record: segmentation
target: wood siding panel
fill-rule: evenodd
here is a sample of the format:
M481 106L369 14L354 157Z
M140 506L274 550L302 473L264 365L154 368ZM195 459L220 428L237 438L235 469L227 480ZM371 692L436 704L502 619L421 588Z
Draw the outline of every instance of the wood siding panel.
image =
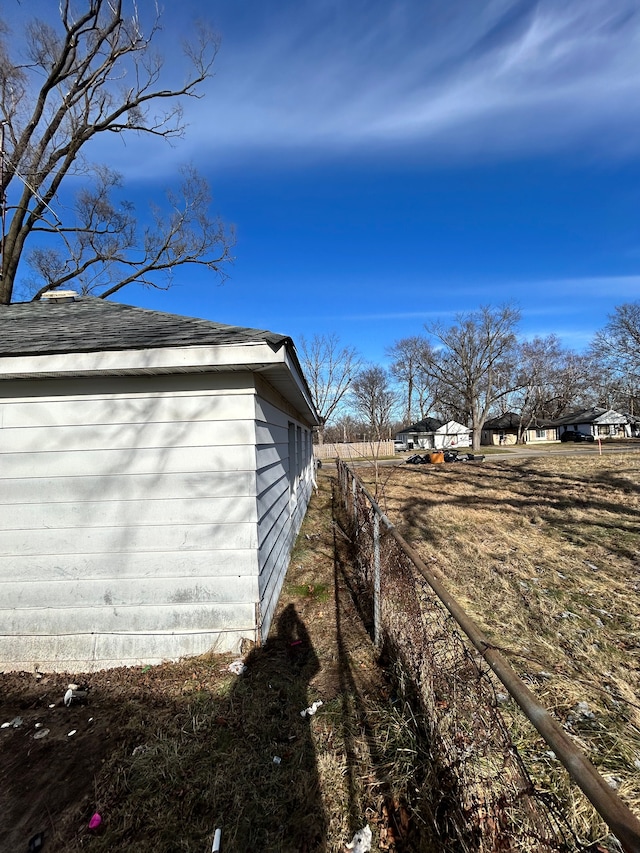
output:
M256 399L256 434L260 443L257 452L257 481L259 561L259 582L263 637L268 632L288 565L291 550L308 502L309 489L307 483L312 448L309 430L303 427L304 433L297 429L303 425L286 412L280 410L272 400L259 393ZM293 422L295 431L292 440L289 427ZM291 493L291 482L295 483L295 495ZM295 462L300 454L300 470ZM290 459L292 447L295 455Z
M101 500L64 502L44 503L23 503L13 505L8 513L0 513L0 531L13 530L38 530L51 524L53 514L59 527L88 528L120 528L146 526L156 526L201 525L224 519L224 524L256 523L256 503L254 497L236 497L232 498L203 498L120 500Z
M278 482L265 493L260 496L259 509L263 513L258 523L258 536L260 547L265 542L271 533L275 531L276 538L284 527L288 525L290 512L288 491L283 491L281 487L282 483Z
M255 450L256 458L256 465L258 473L263 469L279 463L282 464L282 460L288 458L288 451L286 443L281 445L269 444L258 445ZM258 486L258 495L261 489Z
M177 495L213 499L255 497L256 483L254 470L249 471L181 472L154 474L119 474L96 476L55 477L43 479L36 477L2 479L0 489L0 506L27 503L34 500L35 495L40 503L67 503L70 492L77 502L101 500L107 501L120 500L124 495L127 500L147 500L151 494L154 500L172 499Z
M104 450L136 450L147 448L161 448L164 452L175 448L241 445L253 444L254 428L252 422L240 421L198 421L191 423L183 422L142 424L138 423L36 428L38 427L2 429L2 453L35 454L48 451L58 452Z
M173 604L168 606L128 607L105 606L101 607L68 607L63 610L37 609L6 610L0 607L0 621L5 635L22 635L51 636L61 632L61 618L66 632L72 634L106 634L113 633L130 634L143 633L156 634L172 632L180 634L192 631L238 629L252 629L254 620L254 603L222 602L213 604L192 602L187 604Z
M268 631L296 536L306 509L309 491L311 437L292 409L265 380L247 373L53 380L40 382L8 381L0 389L0 507L0 616L6 636L0 639L0 667L15 668L17 661L50 669L87 669L126 663L146 663L214 649L236 651L242 637L255 638L255 609L260 600L264 632ZM293 468L289 462L290 423L295 423ZM264 393L256 395L256 382Z
M243 638L254 635L246 630L237 630L215 628L202 632L151 634L129 635L123 634L28 637L7 637L0 645L0 670L32 671L36 665L41 672L85 672L120 666L156 665L175 658L177 649L179 657L201 655L207 653L237 652Z
M0 453L0 470L3 478L72 477L84 475L89 471L93 471L97 477L119 474L157 474L186 472L255 471L255 451L252 445L232 447L201 447L147 448L123 450L93 450L81 452L69 451L27 453Z
M106 582L139 577L143 581L150 577L161 579L165 577L182 576L193 582L201 577L232 578L248 575L257 577L257 552L253 549L233 549L229 550L205 551L165 550L161 552L142 552L118 554L88 554L60 555L56 554L14 555L1 561L0 565L8 567L6 573L0 576L0 602L2 598L3 581L12 582L17 576L26 582L67 581L90 578Z
M46 609L67 610L78 606L100 608L105 607L165 607L177 604L211 604L223 602L256 602L258 587L257 578L253 576L228 577L222 585L217 576L189 577L120 577L114 574L108 579L83 578L71 582L66 579L37 580L30 583L24 580L0 583L0 595L3 607L7 610L28 606L37 610L34 601L46 602ZM37 583L37 589L31 588Z
M252 398L247 395L223 396L219 394L194 397L184 395L177 397L173 395L128 397L124 396L92 399L48 399L44 401L21 401L13 403L4 402L0 407L3 411L2 428L42 429L85 426L89 427L110 424L188 423L201 421L248 420L252 419Z
M276 483L281 483L281 487L283 491L288 491L288 480L287 473L281 460L273 465L267 467L260 470L258 477L260 488L260 492L257 496L259 503L259 511L261 506L260 499L263 494Z
M256 425L256 445L269 445L274 443L281 446L286 446L288 441L288 431L286 426L279 426L271 424L265 424L258 422Z
M232 393L223 393L226 377L165 377L8 384L3 386L0 468L0 616L5 634L24 635L0 639L0 666L10 669L18 661L49 661L48 668L60 668L57 659L84 662L83 668L178 657L216 647L237 650L241 637L255 638L255 610L258 594L254 392L249 376L231 377ZM19 385L29 398L11 400ZM31 635L47 636L40 645ZM65 392L56 398L53 387ZM38 389L48 395L38 399Z
M112 553L163 552L181 550L198 550L214 553L220 550L252 549L257 547L257 533L255 524L221 524L179 524L168 526L154 526L102 528L97 527L80 529L69 528L0 531L0 556L10 557L14 554L52 554L63 555Z
M3 381L0 385L0 404L22 404L34 402L46 403L61 401L65 402L146 398L217 397L228 398L236 394L253 396L255 381L250 370L229 372L219 371L211 372L137 376L101 376L72 378L68 377L24 380L18 379ZM249 418L253 418L254 406L252 400L247 410Z

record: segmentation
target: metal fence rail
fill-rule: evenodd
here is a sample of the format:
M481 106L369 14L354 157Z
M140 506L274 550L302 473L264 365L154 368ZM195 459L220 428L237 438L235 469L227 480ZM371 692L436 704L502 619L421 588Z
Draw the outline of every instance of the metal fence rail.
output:
M640 853L640 822L538 701L506 661L392 525L350 467L338 459L338 481L348 529L361 577L370 593L375 642L387 645L410 679L423 710L434 755L434 785L439 797L431 806L431 818L441 836L454 842L452 849L463 851L548 851L585 849L571 832L552 799L535 788L511 740L497 705L496 676L556 755L615 835L626 853Z

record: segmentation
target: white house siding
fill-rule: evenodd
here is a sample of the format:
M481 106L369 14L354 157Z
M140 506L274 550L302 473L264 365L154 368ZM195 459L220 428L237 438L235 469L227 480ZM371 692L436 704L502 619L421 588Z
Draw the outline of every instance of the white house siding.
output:
M1 382L0 396L0 669L79 670L126 664L149 663L210 650L236 649L242 637L255 637L255 604L258 600L258 547L264 538L259 524L256 498L255 401L254 378L247 372L200 375ZM263 489L266 473L259 478Z
M262 638L268 634L274 611L284 579L293 545L306 511L312 488L312 447L310 431L299 419L299 415L272 389L264 382L259 382L256 400L256 426L258 542L259 584Z

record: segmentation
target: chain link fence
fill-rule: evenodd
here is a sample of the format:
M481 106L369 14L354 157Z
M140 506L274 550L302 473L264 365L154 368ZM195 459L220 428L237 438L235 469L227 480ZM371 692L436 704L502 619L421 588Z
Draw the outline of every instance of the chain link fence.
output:
M565 764L571 764L572 776L622 842L611 850L640 851L639 823L563 733L555 731L556 724L540 706L497 651L490 646L473 623L467 625L458 605L425 579L416 556L385 517L370 494L347 465L338 460L339 501L345 515L341 518L365 594L364 611L368 615L376 644L386 648L421 709L432 752L430 820L445 850L484 853L502 851L546 853L550 851L607 851L600 845L584 846L573 833L555 798L535 787L511 739L498 706L503 684Z

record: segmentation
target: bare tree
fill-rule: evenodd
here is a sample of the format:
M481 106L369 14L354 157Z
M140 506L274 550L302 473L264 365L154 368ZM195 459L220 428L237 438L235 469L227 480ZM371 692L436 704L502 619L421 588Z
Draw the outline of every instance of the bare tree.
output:
M331 424L326 426L324 433L324 437L325 441L334 443L341 442L355 442L358 436L362 436L366 428L366 424L360 420L355 419L352 415L346 413L333 420Z
M603 329L596 334L591 346L591 353L597 365L597 371L604 386L602 396L606 396L607 406L615 402L635 416L640 409L640 301L617 306Z
M520 343L517 360L517 388L511 399L503 397L505 405L520 414L520 424L518 432L518 442L526 431L536 420L552 419L560 417L576 406L588 402L590 391L590 359L564 348L556 335L552 334L543 338L539 337Z
M132 206L114 199L121 178L107 168L90 163L83 157L87 144L101 134L113 134L115 138L135 133L170 140L184 135L181 101L187 97L198 97L198 86L210 76L219 42L202 27L183 48L189 70L183 82L172 89L163 84L163 60L153 51L152 42L160 27L160 13L154 14L145 33L135 0L87 0L83 3L60 0L60 22L55 26L34 18L26 28L25 39L15 40L16 51L26 43L26 56L12 59L7 27L0 28L0 119L2 126L2 167L0 171L0 201L8 199L7 218L2 224L0 303L10 303L27 244L39 233L44 242L28 254L37 293L78 281L82 290L106 297L132 282L163 288L171 285L171 270L183 264L200 264L219 274L233 242L220 222L208 215L209 195L205 182L191 169L185 170L180 191L169 196L167 214L154 210L151 225L139 231ZM89 183L78 194L74 210L62 213L61 188L69 177L84 177Z
M514 376L516 345L516 330L520 317L519 311L510 304L499 308L481 307L478 311L456 315L456 324L447 327L437 322L426 327L433 344L429 360L423 367L441 387L446 407L448 394L456 407L463 407L466 418L473 430L473 450L480 450L481 430L492 407L517 386Z
M389 436L393 411L397 401L397 396L391 387L388 374L382 367L374 366L361 370L353 380L351 392L351 400L354 409L363 420L369 425L372 440L379 441Z
M312 394L314 404L319 417L318 441L321 445L324 440L324 428L335 413L349 388L354 376L361 366L361 358L353 347L341 346L339 338L335 333L328 335L315 335L309 342L302 336L300 340L302 366Z
M419 412L419 418L423 419L436 404L438 399L438 387L429 373L425 371L424 366L432 360L432 350L431 345L425 337L419 335L405 338L399 340L386 350L386 354L392 361L389 369L391 374L403 388L404 393L403 418L406 426L410 424L415 420L415 414Z

